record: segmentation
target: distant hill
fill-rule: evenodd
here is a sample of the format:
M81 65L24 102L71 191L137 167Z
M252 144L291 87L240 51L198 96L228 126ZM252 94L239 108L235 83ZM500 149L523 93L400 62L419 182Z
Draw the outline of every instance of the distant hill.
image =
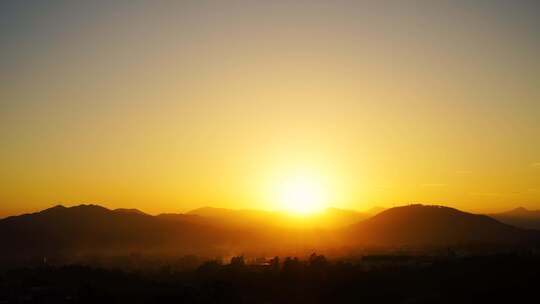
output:
M110 210L97 205L82 205L69 208L62 206L58 206L35 213L11 217L0 220L0 241L3 245L1 258L7 256L32 256L93 254L117 254L129 252L162 252L160 251L195 253L203 250L210 251L227 232L204 224L187 221L162 219L139 212Z
M147 214L137 209L129 208L119 208L112 211L120 213L136 214L143 215L147 215Z
M241 254L255 256L298 255L316 251L322 252L327 249L335 254L343 253L344 248L363 248L367 246L383 246L390 247L431 245L436 246L449 246L471 242L478 242L508 245L537 240L538 232L524 230L501 223L487 216L471 214L447 207L414 205L388 209L370 218L363 220L364 214L340 209L329 209L309 219L283 213L252 210L231 210L207 207L184 214L162 214L155 217L133 209L112 210L96 205L82 205L68 208L60 205L36 213L13 216L0 220L0 264L54 256L68 257L73 259L79 256L108 255L112 256L139 253L175 255L194 254L205 257L227 256Z
M350 242L354 244L389 246L422 246L426 245L441 246L449 246L474 242L496 244L507 244L523 242L533 239L538 236L527 231L504 224L487 216L467 213L451 208L439 206L409 205L410 206L397 207L386 210L371 218L347 228L346 233Z
M239 210L222 208L208 207L204 207L192 210L181 216L193 216L204 219L209 219L216 224L237 227L268 226L276 223L270 219L273 217L271 212L260 210Z
M520 207L515 209L505 212L493 214L489 214L489 216L501 222L518 227L526 229L533 229L540 230L540 210L530 210Z
M283 215L260 211L230 211L208 208L199 210L211 213L193 212L186 214L163 214L156 216L149 215L134 209L111 210L97 205L81 205L69 208L60 205L39 212L10 217L0 220L0 244L4 244L0 253L0 262L12 259L35 259L41 257L59 256L70 257L100 255L124 255L134 253L139 253L176 255L191 254L210 257L238 254L262 254L266 252L286 254L301 251L305 248L323 248L327 233L311 228L286 227L274 224L274 220Z
M376 207L372 207L364 212L370 215L375 215L387 209L387 208L382 207L378 206L374 206Z
M322 212L306 216L300 215L296 215L280 211L270 211L247 209L241 210L207 207L203 207L188 212L187 215L195 215L206 218L211 218L223 224L238 226L262 226L288 228L332 229L341 228L358 222L370 217L370 214L349 210L334 208L328 208Z

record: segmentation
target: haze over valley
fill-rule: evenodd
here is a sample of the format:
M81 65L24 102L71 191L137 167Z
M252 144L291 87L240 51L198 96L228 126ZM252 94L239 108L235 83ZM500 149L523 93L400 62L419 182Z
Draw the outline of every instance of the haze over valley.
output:
M0 15L0 304L40 303L201 303L290 303L528 303L537 298L540 267L540 0L224 0L140 1L1 0Z

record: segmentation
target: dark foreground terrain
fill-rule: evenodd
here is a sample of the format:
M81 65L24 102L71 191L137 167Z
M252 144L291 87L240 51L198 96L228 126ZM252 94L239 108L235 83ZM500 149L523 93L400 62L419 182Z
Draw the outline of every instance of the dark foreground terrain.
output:
M536 303L538 298L537 286L540 281L540 256L532 252L516 254L499 254L478 256L456 257L451 254L445 257L408 256L404 255L374 255L348 260L328 261L324 256L314 255L304 260L292 258L273 259L247 265L242 257L237 257L224 264L214 261L204 262L194 269L180 270L167 266L149 270L118 270L79 265L50 266L45 264L38 267L2 269L0 279L0 303L496 303Z

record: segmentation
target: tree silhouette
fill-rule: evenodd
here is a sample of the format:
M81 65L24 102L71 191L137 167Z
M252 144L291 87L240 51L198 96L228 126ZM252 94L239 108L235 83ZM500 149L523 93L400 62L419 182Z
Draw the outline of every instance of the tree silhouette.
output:
M240 268L245 266L245 261L244 256L235 256L231 258L230 265L232 267Z
M280 268L280 260L278 256L276 256L270 260L269 265L272 272L277 273L279 272Z

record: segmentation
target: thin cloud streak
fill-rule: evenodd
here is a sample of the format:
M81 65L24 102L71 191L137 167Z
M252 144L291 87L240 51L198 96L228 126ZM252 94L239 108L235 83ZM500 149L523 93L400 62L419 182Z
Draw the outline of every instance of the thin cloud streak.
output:
M444 187L448 186L448 184L440 183L427 183L425 184L420 185L423 187Z

